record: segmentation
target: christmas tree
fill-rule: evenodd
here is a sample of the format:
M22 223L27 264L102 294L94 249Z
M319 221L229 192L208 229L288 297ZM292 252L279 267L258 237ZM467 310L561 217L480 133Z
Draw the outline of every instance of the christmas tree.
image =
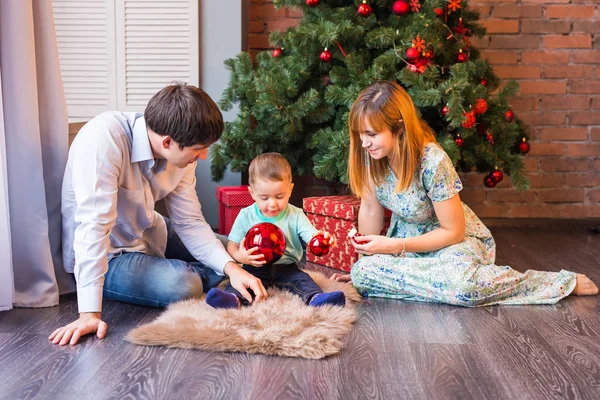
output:
M437 139L460 171L478 171L486 173L484 184L493 188L508 173L515 188L526 189L529 183L523 174L523 155L530 151L525 130L507 102L519 90L516 81L501 82L471 42L473 36L482 37L486 31L477 23L478 14L468 8L465 0L281 0L274 0L274 7L302 7L304 15L298 26L284 32L271 32L270 40L275 50L258 54L255 65L247 52L225 62L232 76L219 105L226 111L239 102L239 113L235 121L227 124L221 140L214 147L211 157L213 178L220 181L228 165L232 171L244 172L255 155L270 151L280 152L289 160L297 175L311 174L333 182L347 182L347 160L349 141L347 122L349 108L361 90L378 80L396 80L408 91L422 116L437 134Z

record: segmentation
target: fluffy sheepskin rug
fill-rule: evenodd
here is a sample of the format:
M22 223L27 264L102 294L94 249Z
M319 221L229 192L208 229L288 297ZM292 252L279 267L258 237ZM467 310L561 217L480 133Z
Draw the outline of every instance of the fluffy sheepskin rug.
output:
M355 305L361 298L352 285L331 281L321 274L313 271L307 271L325 292L339 290L344 291L347 301L346 307L325 306L321 307L310 307L304 304L299 297L287 292L272 288L268 290L269 298L265 301L238 310L224 309L215 309L207 305L203 298L183 301L170 305L165 312L152 322L134 329L128 333L126 340L136 344L152 346L163 346L218 351L257 353L272 355L318 359L338 353L343 346L343 338L350 330L357 317Z

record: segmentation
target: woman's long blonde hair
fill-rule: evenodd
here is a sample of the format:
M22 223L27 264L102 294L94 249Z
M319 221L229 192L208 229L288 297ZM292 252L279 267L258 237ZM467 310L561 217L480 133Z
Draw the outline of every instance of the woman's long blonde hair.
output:
M377 185L382 184L391 167L397 179L396 192L404 191L410 186L421 157L425 144L429 142L436 142L435 135L432 130L420 117L409 95L398 83L387 81L374 83L362 91L350 109L349 120L350 148L348 166L349 185L353 193L361 198L363 194L370 192L369 178ZM364 131L364 124L366 120L375 132L381 132L389 129L396 141L397 145L389 156L379 160L371 159L367 150L362 147L360 133ZM393 166L389 162L390 158L394 160Z

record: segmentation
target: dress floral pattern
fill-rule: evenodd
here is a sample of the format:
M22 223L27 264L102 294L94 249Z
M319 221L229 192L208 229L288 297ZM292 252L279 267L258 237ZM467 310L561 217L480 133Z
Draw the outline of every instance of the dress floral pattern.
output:
M550 272L529 270L521 273L507 266L495 266L495 242L490 232L468 206L463 203L466 225L465 238L463 242L427 253L406 253L405 257L383 254L362 257L353 266L351 275L354 286L365 296L391 298L418 301L438 302L470 307L498 304L554 304L571 293L576 283L576 274L570 271ZM431 143L424 148L421 166L416 172L411 186L405 192L395 193L396 178L391 170L382 185L376 188L377 197L381 204L393 212L387 237L406 238L418 236L438 228L440 224L434 212L433 202L448 200L462 189L462 184L447 154L437 144Z

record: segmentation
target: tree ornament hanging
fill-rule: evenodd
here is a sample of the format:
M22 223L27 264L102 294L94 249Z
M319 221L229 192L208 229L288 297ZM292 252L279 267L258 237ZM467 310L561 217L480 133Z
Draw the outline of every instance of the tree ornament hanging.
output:
M406 58L410 61L408 62L414 62L419 59L420 55L420 53L417 49L410 47L412 48L408 48L405 53L406 54Z
M465 128L469 129L474 127L476 122L475 113L474 111L470 111L463 113L463 117L464 115L466 119L465 120L461 125Z
M372 7L368 4L366 0L363 0L363 3L359 5L357 12L360 16L364 17L368 17L372 12Z
M527 154L530 150L530 145L525 137L523 137L521 142L519 144L519 151L523 154Z
M458 25L454 28L453 29L454 33L460 34L465 36L469 36L471 35L471 31L467 28L464 27L462 22L462 18L459 18L459 20Z
M326 48L320 53L320 57L321 61L326 63L330 61L332 58L332 53Z
M492 172L490 173L490 177L493 179L496 184L500 183L503 179L503 174L501 170L496 167L496 169Z
M449 0L448 3L448 9L455 12L456 11L461 8L461 4L460 6L461 0Z
M393 13L399 16L404 16L408 14L410 10L410 6L409 5L406 1L398 0L393 4L392 9Z
M283 51L283 48L274 48L272 52L272 56L278 58L276 57L280 57Z
M434 54L432 50L426 50L428 51L424 51L422 54L423 57L429 60L432 60L434 58Z
M493 179L490 174L489 174L485 176L484 181L484 185L489 188L492 188L496 186L496 182Z
M482 78L481 81L481 85L485 87L487 87L487 80L484 78Z
M421 6L419 3L419 0L410 0L410 8L412 12L417 13L418 13Z
M462 49L460 49L458 54L457 57L457 61L460 63L466 62L468 60L468 56L467 53L462 51Z
M321 0L306 0L306 5L309 7L313 8L319 5L320 1Z
M416 49L419 53L423 51L425 49L426 45L425 41L419 37L421 36L419 35L418 34L416 38L412 40L412 47Z
M460 147L462 147L464 143L464 139L459 135L461 134L458 134L455 139L456 144Z
M440 8L434 8L433 10L436 15L436 16L441 17L444 15L444 9Z
M505 118L507 122L512 122L514 118L514 112L510 109L508 109L505 113Z
M448 114L450 110L448 106L446 105L445 104L442 108L441 112L444 117Z
M488 105L485 99L481 98L477 98L475 102L474 109L475 113L480 115L483 114L487 111L488 107Z
M490 132L486 132L486 138L489 143L493 146L494 145L494 141L493 137Z

